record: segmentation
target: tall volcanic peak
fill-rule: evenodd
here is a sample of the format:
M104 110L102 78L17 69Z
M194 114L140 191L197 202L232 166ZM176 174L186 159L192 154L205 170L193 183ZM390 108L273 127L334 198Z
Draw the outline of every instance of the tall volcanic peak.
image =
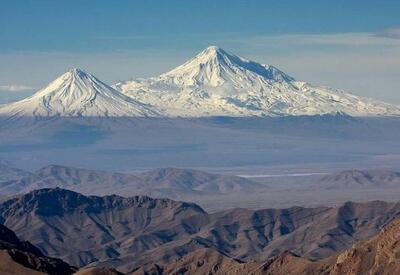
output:
M215 46L210 46L183 64L159 76L146 79L140 79L118 83L114 86L127 95L142 102L152 105L171 117L235 116L276 116L299 115L315 115L343 113L354 116L381 116L400 115L400 107L377 101L360 97L330 88L315 86L302 81L298 81L275 67L255 62L235 55Z
M71 69L52 82L46 87L40 90L32 96L17 102L0 107L0 116L24 116L28 117L67 116L75 116L106 117L123 116L158 116L157 112L146 105L126 96L98 79L94 76L79 69Z
M259 76L271 81L285 81L289 82L295 79L272 66L265 65L231 54L216 46L210 46L182 65L160 76L160 78L173 78L175 83L187 86L194 85L201 85L215 87L236 79L238 75L243 75L239 78L246 80L245 74L253 74L253 76Z

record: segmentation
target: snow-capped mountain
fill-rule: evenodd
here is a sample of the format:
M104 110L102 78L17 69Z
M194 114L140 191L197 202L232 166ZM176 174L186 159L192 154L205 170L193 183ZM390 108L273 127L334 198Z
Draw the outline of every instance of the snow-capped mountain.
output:
M116 84L114 88L109 86L90 74L78 69L70 70L33 95L20 101L0 106L0 117L107 117L192 117L215 116L274 116L335 114L339 112L354 116L400 116L400 107L374 100L368 99L325 87L320 87L296 80L273 66L265 65L236 56L212 45L190 60L174 69L157 77L127 81Z
M400 115L400 107L374 100L360 97L330 88L314 86L305 82L299 81L272 66L262 64L245 59L229 53L212 45L182 65L157 77L146 79L139 79L117 83L114 87L134 99L152 106L171 117L229 116L274 116L297 115L314 115L340 112L355 116L387 116Z
M85 116L90 117L119 117L123 116L132 117L159 116L160 114L152 108L146 104L141 103L125 95L104 83L92 75L79 69L72 69L59 77L47 86L28 98L6 105L0 107L0 116L15 117L50 117L54 116L69 117Z

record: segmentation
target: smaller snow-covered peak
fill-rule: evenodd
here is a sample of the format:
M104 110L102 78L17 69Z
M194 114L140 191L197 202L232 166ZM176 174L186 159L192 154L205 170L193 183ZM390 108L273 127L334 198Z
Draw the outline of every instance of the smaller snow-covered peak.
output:
M58 96L62 94L63 97L72 100L82 99L82 97L89 97L94 96L94 94L98 93L105 89L108 90L108 86L89 73L77 68L74 68L69 70L50 83L48 86L38 92L33 96L49 96L54 95Z
M21 116L30 117L75 116L108 117L128 116L132 117L137 116L159 116L158 111L154 110L149 106L126 96L98 79L94 76L82 70L74 68L68 71L53 81L47 86L30 97L17 102L12 103L0 108L0 116Z
M90 86L94 84L94 83L107 85L101 81L93 75L81 69L77 68L71 68L48 85L44 90L48 90L46 88L52 87L50 88L54 89L57 87L53 85L65 86L64 85L78 84L82 86ZM78 88L75 86L71 86L71 88ZM70 91L74 90L75 89L70 89Z

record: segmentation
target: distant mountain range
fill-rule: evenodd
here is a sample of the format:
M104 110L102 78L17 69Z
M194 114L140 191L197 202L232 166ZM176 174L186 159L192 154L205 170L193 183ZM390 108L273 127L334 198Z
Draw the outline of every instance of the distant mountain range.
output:
M183 199L187 200L212 195L253 194L271 191L271 186L259 183L250 179L237 176L215 174L193 169L173 168L159 168L144 172L126 173L86 169L57 165L48 165L34 172L30 172L0 163L0 193L4 196L26 193L35 189L60 187L85 194L105 195L114 193L120 195L145 195L155 197L165 197L173 199ZM376 189L387 189L400 187L400 173L396 171L380 169L360 170L342 170L323 176L312 183L312 188L316 190L331 190Z
M332 189L339 189L343 188L347 189L354 188L381 188L400 187L400 172L388 170L379 169L365 170L355 170L345 170L336 172L325 176L320 179L317 185L321 188Z
M353 116L400 116L400 107L374 100L368 99L325 87L314 86L302 81L298 81L275 67L254 62L235 55L212 45L182 65L166 73L147 79L138 79L118 83L112 88L92 75L78 69L72 69L55 80L32 96L20 101L0 106L0 116L9 118L30 117L197 117L220 116L247 117L252 116L265 116L314 115L344 113Z
M33 243L45 254L54 257L58 257L76 266L113 266L124 272L136 270L149 265L163 265L192 253L201 253L202 249L211 249L237 261L253 261L264 262L288 250L301 256L313 259L322 259L348 248L358 240L364 240L376 234L380 228L399 215L400 204L383 202L349 203L336 207L272 209L257 210L235 209L209 214L195 204L164 199L155 199L144 196L125 198L118 196L87 196L74 192L58 188L38 190L0 202L0 222L15 232L20 237Z
M56 165L47 166L40 169L33 173L11 167L7 165L0 166L0 193L3 195L12 195L20 193L25 193L35 189L60 187L87 194L110 194L147 195L155 197L181 198L184 196L193 196L227 194L237 192L246 193L269 190L266 186L241 177L214 174L191 169L167 168L151 170L146 172L138 173L122 173L83 169Z

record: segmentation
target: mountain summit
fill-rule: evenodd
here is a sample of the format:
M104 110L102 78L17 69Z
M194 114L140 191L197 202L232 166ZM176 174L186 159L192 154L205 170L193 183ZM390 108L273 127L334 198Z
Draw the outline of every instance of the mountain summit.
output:
M187 86L203 86L218 87L230 81L237 85L243 84L246 81L251 81L250 77L260 77L275 81L293 81L294 79L272 66L267 66L251 61L242 58L228 53L224 50L216 46L210 46L200 53L182 65L160 76L160 78L167 79L172 79L175 84ZM242 83L234 83L237 81Z
M156 116L159 114L146 105L124 95L101 81L94 76L79 69L71 69L52 82L46 87L26 99L0 107L0 115L11 116L43 117L52 116L88 116L92 117L139 116Z
M339 112L355 116L387 116L400 114L400 107L373 100L360 97L330 88L314 86L302 81L298 81L275 67L258 63L235 55L215 46L210 46L185 63L160 76L147 79L141 79L117 83L115 87L136 100L150 104L172 117L177 116L190 117L213 116L275 116L298 115L318 115L330 113L334 114Z

